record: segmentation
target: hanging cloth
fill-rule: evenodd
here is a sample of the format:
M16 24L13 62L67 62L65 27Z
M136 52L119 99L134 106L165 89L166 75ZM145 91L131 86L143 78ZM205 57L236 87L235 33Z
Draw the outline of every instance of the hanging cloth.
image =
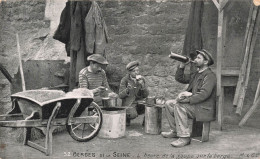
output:
M86 17L84 22L85 26L85 39L86 51L91 54L93 54L95 53L103 55L105 58L105 49L106 45L108 42L108 36L107 27L105 23L103 16L102 18L102 13L100 8L97 3L98 2L93 1L90 9Z
M182 54L189 57L193 60L195 59L197 54L196 54L195 50L198 50L203 48L203 46L201 30L202 19L204 2L202 1L192 1L189 15L188 26L186 32ZM195 72L197 69L193 63L192 63L190 68L191 72Z

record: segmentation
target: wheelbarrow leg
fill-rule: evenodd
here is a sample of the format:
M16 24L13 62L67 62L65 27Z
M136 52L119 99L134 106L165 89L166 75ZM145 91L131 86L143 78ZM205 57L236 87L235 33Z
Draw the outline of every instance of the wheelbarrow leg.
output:
M46 137L45 144L46 152L45 152L47 156L52 154L52 136L53 138L52 134L55 128L56 127L52 127L51 123L56 117L61 106L61 104L59 101L53 110L51 115L49 119L47 124Z
M28 142L31 138L31 129L33 128L29 127L31 128L24 128L24 140L23 144L26 145L28 145Z
M31 138L31 129L33 128L29 127L28 128L24 128L24 143L23 141L24 145L28 145L28 142ZM34 111L33 111L31 115L26 118L25 120L28 120L36 118L38 114L38 112Z

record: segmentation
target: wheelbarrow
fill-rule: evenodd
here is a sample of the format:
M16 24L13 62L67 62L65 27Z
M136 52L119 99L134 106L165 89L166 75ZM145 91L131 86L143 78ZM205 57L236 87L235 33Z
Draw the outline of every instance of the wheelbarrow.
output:
M52 155L52 136L53 130L59 126L63 126L66 125L67 130L71 137L77 141L82 142L88 141L94 138L98 133L101 127L102 123L102 113L100 108L93 100L93 93L89 90L80 88L67 93L59 90L32 90L21 92L11 95L12 106L12 110L8 113L0 116L0 127L8 127L25 128L24 135L24 145L27 145L45 153L47 155ZM31 130L33 127L38 128L42 128L46 130L45 137L45 146L42 146L30 141L31 137Z

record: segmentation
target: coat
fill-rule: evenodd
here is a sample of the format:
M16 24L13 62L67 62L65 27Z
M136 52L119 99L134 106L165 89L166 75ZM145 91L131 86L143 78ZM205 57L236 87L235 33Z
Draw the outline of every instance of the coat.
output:
M175 79L179 82L185 84L189 84L188 88L187 89L188 92L192 92L192 96L190 96L190 104L195 106L195 116L197 121L212 121L216 119L216 85L217 81L216 76L209 67L208 69L207 69L201 73L196 72L192 74L188 75L184 74L184 68L178 68L176 72Z
M83 50L85 55L85 45L84 47L85 42L84 29L88 29L84 27L84 20L88 13L90 9L92 2L90 1L67 1L66 5L61 14L59 26L58 27L54 34L53 38L67 45L66 46L67 55L70 56L70 50L76 51L77 53ZM82 44L83 42L84 49L82 49Z
M144 89L141 89L141 85L140 84L136 82L131 79L129 74L128 74L124 77L123 77L120 83L119 94L119 96L122 100L122 106L130 106L136 102L136 100L140 100L147 97L149 94L146 84ZM133 87L137 87L136 88L130 89L128 93L128 91L127 86L130 85Z
M108 36L107 27L105 23L103 16L102 18L102 13L100 8L97 3L98 2L93 1L92 4L92 5L84 21L85 31L85 41L86 51L90 54L95 54L93 53L100 54L105 57L105 49L106 45L108 42Z

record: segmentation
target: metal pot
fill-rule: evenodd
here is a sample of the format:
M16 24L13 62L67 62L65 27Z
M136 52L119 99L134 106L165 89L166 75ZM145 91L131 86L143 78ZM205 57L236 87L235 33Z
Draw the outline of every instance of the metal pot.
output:
M109 97L104 97L106 98L102 98L102 105L105 107L103 108L112 107L116 107L117 105L117 98Z

